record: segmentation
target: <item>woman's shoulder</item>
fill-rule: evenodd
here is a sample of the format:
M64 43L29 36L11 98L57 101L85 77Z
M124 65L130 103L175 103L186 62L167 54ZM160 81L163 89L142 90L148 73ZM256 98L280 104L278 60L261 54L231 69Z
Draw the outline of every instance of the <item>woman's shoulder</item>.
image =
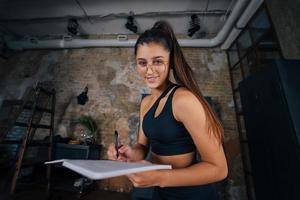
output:
M183 122L185 118L186 119L192 117L198 116L202 116L205 112L203 106L196 95L192 92L186 88L182 87L179 87L174 94L172 105L173 105L173 113L176 120Z
M184 112L196 109L200 109L203 110L203 106L199 99L198 98L193 92L188 89L184 87L179 87L174 94L173 101L173 107L177 110Z
M198 102L200 103L198 99L195 94L188 89L184 87L179 87L175 92L174 94L173 101L175 104L182 105L180 104L186 105L192 103Z

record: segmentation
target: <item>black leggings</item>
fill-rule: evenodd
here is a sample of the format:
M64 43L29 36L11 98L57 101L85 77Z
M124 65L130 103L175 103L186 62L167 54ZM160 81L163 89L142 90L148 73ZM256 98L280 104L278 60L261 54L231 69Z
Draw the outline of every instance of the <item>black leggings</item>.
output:
M164 188L156 187L154 188L152 196L152 200L219 200L218 195L215 187L212 183L208 185L196 186L176 187L168 187Z

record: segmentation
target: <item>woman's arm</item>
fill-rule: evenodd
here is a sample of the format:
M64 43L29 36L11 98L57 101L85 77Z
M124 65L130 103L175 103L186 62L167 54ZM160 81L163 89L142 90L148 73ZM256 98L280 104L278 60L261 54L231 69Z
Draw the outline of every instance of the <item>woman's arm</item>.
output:
M141 187L158 186L162 187L179 186L204 185L222 180L227 176L227 164L223 149L221 142L217 140L213 133L209 133L206 124L206 117L202 106L197 97L187 90L181 88L174 94L173 105L173 112L174 116L177 120L182 122L190 134L197 148L201 155L201 162L186 168L167 170L161 170L151 171L129 175L129 178L136 187Z
M163 172L166 174L164 179L161 182L161 186L193 185L206 184L222 180L226 177L228 172L226 160L221 142L217 140L214 134L208 132L205 113L202 105L194 94L187 90L181 88L174 94L173 109L174 116L177 120L182 122L190 134L201 156L201 162L193 165L187 168L170 170Z

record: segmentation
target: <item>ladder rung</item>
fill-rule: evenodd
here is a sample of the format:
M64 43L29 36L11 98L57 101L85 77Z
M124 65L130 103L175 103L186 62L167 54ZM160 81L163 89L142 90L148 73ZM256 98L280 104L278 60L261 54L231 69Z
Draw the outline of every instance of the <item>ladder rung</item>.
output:
M34 141L31 141L27 144L30 146L49 146L50 144L50 142L46 141L38 141L32 140Z
M248 143L248 140L244 139L242 139L241 138L240 143Z
M22 164L21 168L31 167L32 166L44 164L44 162L40 161L23 161Z
M241 130L241 134L245 136L247 134L246 130Z
M236 70L239 66L240 62L239 61L237 62L231 67L230 68L231 72L232 71Z
M22 105L24 101L22 100L4 100L2 104L3 107L7 106L18 105Z
M18 188L17 190L19 194L27 191L31 191L32 189L33 188L38 186L36 185L42 184L40 185L45 185L46 180L47 181L46 177L39 177L36 181L36 178L33 179L29 176L25 176L23 177L19 177L18 180ZM14 198L17 199L19 198Z
M50 125L36 124L32 124L32 128L38 128L47 129L51 129L51 126ZM28 124L19 122L15 122L15 126L28 127Z
M38 111L52 113L52 110L44 108L38 107L37 105L36 110ZM32 106L27 105L23 107L26 109L32 109Z
M252 176L252 172L248 170L244 170L245 174L251 176Z
M34 140L32 141L31 141L26 145L31 146L49 146L50 142L42 140ZM22 140L4 140L0 143L3 144L21 144L22 142Z
M22 142L22 140L5 140L1 141L1 144L21 144Z
M239 115L243 115L243 112L241 111L239 111L235 114Z
M26 106L31 106L35 103L32 101L28 101L30 100L26 101Z
M40 91L44 93L49 95L53 95L54 93L55 92L49 91L43 88L39 88Z
M2 119L4 120L0 120L0 127L8 127L9 119Z

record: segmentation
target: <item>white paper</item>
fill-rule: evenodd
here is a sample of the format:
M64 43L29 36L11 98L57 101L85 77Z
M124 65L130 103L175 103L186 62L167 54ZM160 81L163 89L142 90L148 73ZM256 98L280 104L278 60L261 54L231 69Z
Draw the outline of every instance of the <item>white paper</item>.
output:
M61 160L57 160L46 162L44 163L47 164L62 163L63 166L72 170L90 179L96 180L125 175L128 174L136 173L151 170L168 169L172 169L171 165L162 165L147 163L124 162L115 161L107 160L77 160L63 159Z

